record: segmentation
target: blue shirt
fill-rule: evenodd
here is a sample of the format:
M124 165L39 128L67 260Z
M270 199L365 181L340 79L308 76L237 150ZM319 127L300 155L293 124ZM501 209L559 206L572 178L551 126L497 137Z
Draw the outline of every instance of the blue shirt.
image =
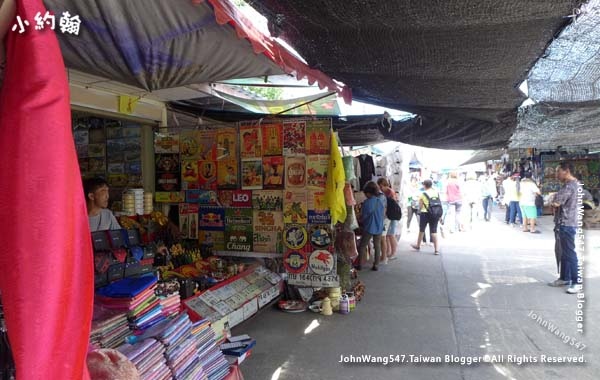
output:
M385 195L381 194L367 199L363 202L361 214L361 219L364 231L372 235L378 235L382 234L384 226L384 213L386 205L386 200Z

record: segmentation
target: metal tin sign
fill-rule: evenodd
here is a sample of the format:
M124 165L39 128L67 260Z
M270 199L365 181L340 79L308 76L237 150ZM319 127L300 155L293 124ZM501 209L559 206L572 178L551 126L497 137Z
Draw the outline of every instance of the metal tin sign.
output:
M309 225L309 238L312 245L317 248L327 248L331 246L332 242L332 238L331 227L328 225L320 224L315 225Z
M283 263L284 267L288 273L295 273L293 274L301 273L305 271L308 265L308 259L306 253L299 251L291 250L286 252L284 256Z
M309 262L309 267L314 274L321 275L326 275L332 273L336 263L335 258L331 252L324 250L316 250L310 255Z
M308 235L305 227L301 225L294 224L292 225L286 225L284 231L284 239L285 245L289 248L294 250L303 248L306 244L308 240Z

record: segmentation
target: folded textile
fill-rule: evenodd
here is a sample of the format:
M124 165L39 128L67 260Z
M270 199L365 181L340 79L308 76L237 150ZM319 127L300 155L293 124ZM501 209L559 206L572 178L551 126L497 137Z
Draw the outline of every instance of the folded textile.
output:
M142 292L157 283L157 277L152 273L138 277L126 278L112 283L97 290L97 294L105 297L124 298L134 298Z

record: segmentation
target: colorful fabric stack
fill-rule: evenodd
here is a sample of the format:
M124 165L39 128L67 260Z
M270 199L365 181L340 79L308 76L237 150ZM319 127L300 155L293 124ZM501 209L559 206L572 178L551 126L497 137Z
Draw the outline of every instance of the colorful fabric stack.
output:
M169 317L177 314L180 310L180 298L179 293L175 293L165 297L159 297L160 301L160 304L162 308L162 312L165 317Z
M205 378L198 357L195 345L195 341L192 339L191 332L192 323L186 313L182 313L171 321L159 335L158 339L165 345L167 362L171 370L174 379L200 379Z
M139 372L141 380L167 380L172 378L171 372L166 362L165 355L165 346L155 339L150 338L144 340L139 343L133 345L129 344L122 345L117 349L121 352L135 365Z
M99 305L94 305L94 311L92 323L92 327L90 339L90 343L94 346L100 348L114 348L120 345L124 342L124 339L130 332L126 313L118 311L107 309Z
M226 377L229 373L229 365L223 354L217 346L215 340L215 334L208 320L201 320L192 325L191 333L197 342L197 350L201 365L209 380L220 380Z
M113 283L105 287L98 289L96 298L98 303L104 307L115 310L126 311L129 318L130 327L135 330L143 330L165 319L162 310L160 300L155 294L157 280L153 273L135 278L127 278Z
M178 282L173 280L164 282L158 284L156 289L155 294L159 297L163 315L167 317L175 315L180 311L180 296L179 292L180 286Z

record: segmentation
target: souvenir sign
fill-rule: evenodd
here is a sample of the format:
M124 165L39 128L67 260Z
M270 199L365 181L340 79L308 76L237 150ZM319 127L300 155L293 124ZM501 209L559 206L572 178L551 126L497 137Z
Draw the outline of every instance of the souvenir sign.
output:
M155 157L155 164L156 172L165 173L179 173L180 167L179 154L157 154Z
M198 158L198 144L197 137L195 131L183 131L180 135L180 151L183 159L188 159Z
M194 160L185 160L181 162L181 166L182 188L183 190L194 189L198 189L199 187L198 161Z
M299 121L297 122L288 122L284 123L283 134L283 145L284 143L283 151L284 155L288 156L289 155L305 154L305 131L306 121Z
M286 225L284 231L284 240L285 244L288 248L296 250L304 247L308 241L308 237L306 229L303 225L293 224L291 225Z
M317 225L309 225L309 239L312 246L316 248L321 248L325 249L330 247L332 243L331 225L319 224Z
M225 249L229 251L235 251L248 252L252 251L253 247L253 232L252 225L228 225L225 230Z
M155 190L161 192L180 191L180 180L179 173L156 173L156 186Z
M258 126L240 126L240 154L242 159L251 158L258 158L262 157L262 145L261 128Z
M335 259L334 255L330 252L325 250L316 250L310 255L309 260L309 267L312 272L317 275L324 275L331 274L335 266Z
M306 186L311 189L324 189L326 185L328 164L329 156L325 155L312 155L307 157L306 182Z
M282 231L255 231L262 226L254 226L253 245L253 249L255 252L268 253L282 253L283 249L282 240Z
M288 190L284 190L284 197L283 207L284 223L296 223L303 224L307 223L307 192L304 190L298 190L294 191Z
M217 189L217 161L198 161L198 183L201 189Z
M224 250L224 245L225 247L224 241L225 237L224 236L224 231L219 231L199 230L198 234L199 242L207 246L209 246L216 250Z
M185 192L181 191L176 191L178 192L156 192L155 195L155 201L158 203L177 203L184 202L185 200Z
M301 251L293 250L288 250L285 254L283 259L283 263L284 267L288 273L292 273L296 274L305 272L307 268L308 264L308 259L307 254Z
M279 211L283 210L283 192L280 190L256 190L252 192L252 207L256 210L268 210Z
M276 231L283 231L283 214L281 211L259 210L253 210L253 223L255 227L255 231L267 232Z
M227 208L225 211L225 221L226 225L252 225L253 221L253 210L248 208Z
M306 154L313 154L326 155L330 154L330 137L331 119L326 120L321 120L307 121L306 132Z
M235 160L237 156L237 131L232 128L225 128L217 130L217 160Z
M155 133L154 138L154 149L155 153L179 153L179 134L169 133Z
M264 157L263 160L263 179L264 177L263 186L266 189L282 189L284 184L284 172L285 170L284 157L280 156L273 156L271 157Z
M282 124L271 124L269 125L262 125L262 131L263 143L262 148L264 156L278 156L282 155L283 151L283 143Z
M304 156L298 157L285 157L285 187L289 189L300 188L304 188L306 183L306 161Z
M208 230L223 230L225 226L225 210L220 207L203 206L199 208L199 225L201 229Z
M262 159L255 160L250 160L242 161L241 165L242 183L242 189L262 189L263 183L263 170Z
M233 189L237 188L238 180L238 166L236 161L230 160L224 161L218 161L217 166L218 170L217 179L217 184L218 188L223 189Z

